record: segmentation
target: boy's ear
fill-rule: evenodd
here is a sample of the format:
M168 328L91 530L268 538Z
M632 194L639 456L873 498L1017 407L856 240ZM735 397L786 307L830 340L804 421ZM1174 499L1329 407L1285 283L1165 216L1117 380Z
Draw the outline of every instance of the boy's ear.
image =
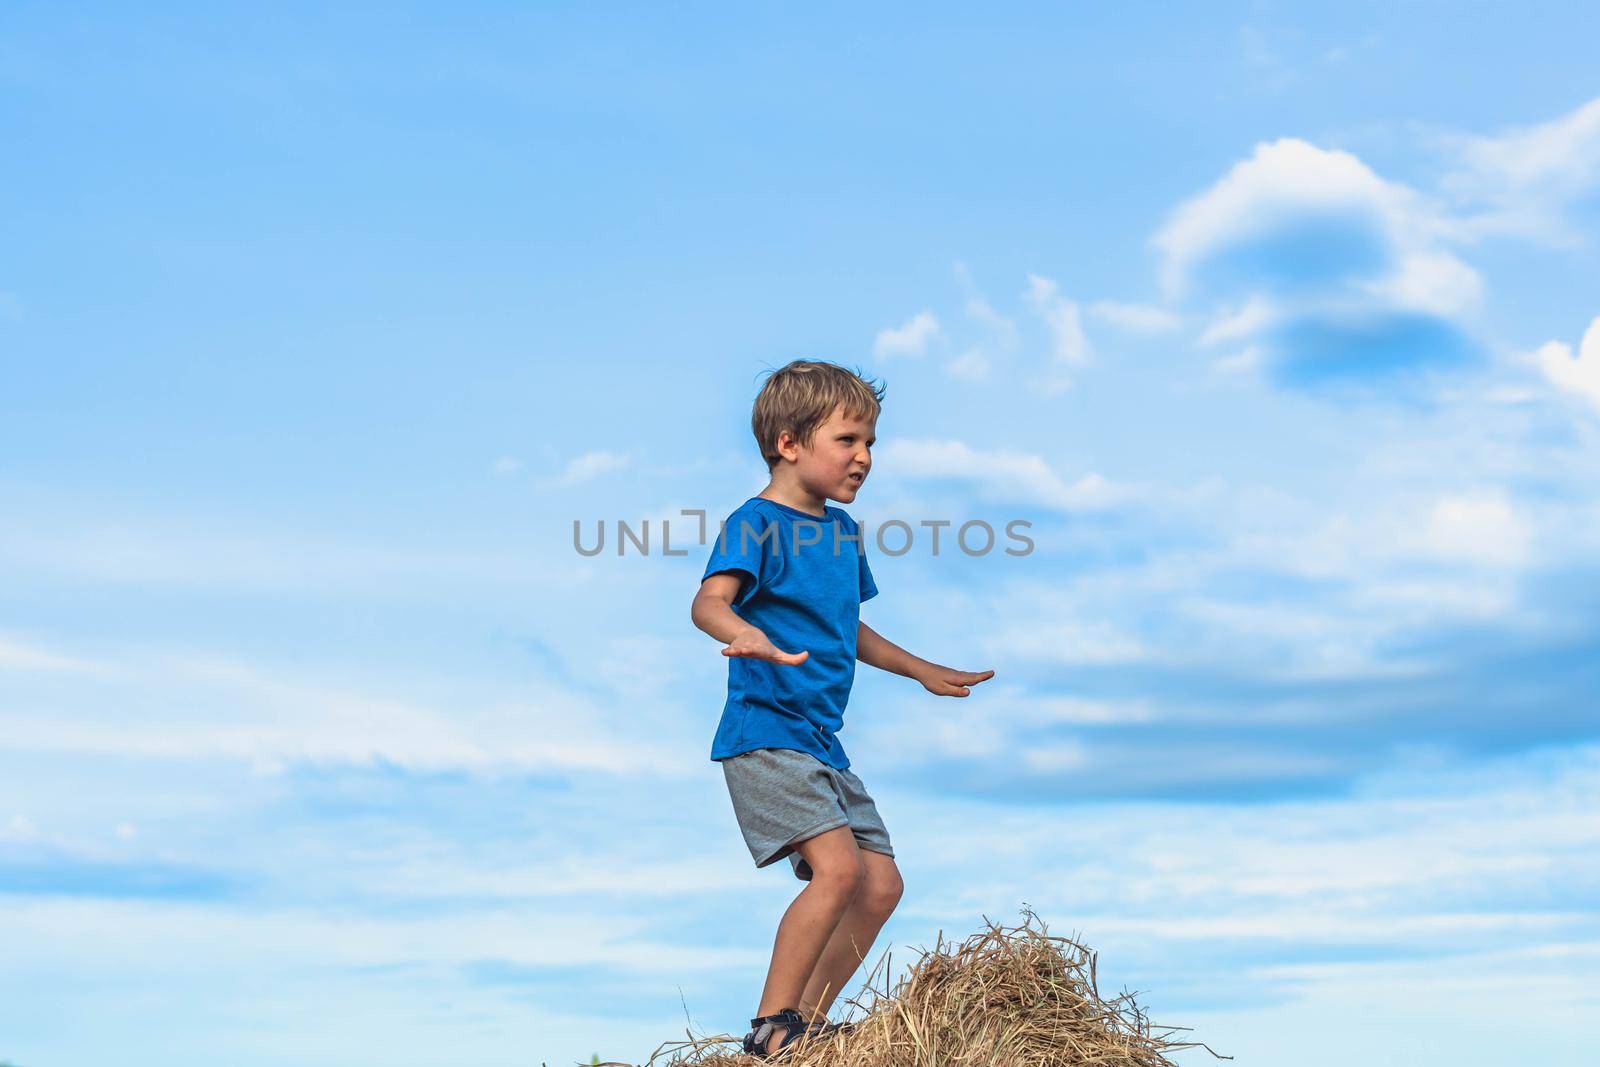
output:
M775 448L781 459L789 458L784 452L785 446L798 451L799 446L798 437L790 430L781 430L778 435L775 444Z

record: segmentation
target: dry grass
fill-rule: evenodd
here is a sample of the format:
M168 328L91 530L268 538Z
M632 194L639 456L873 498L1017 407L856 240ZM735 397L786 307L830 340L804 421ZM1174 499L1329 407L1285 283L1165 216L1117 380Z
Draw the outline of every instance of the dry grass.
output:
M1176 1067L1166 1055L1179 1049L1201 1048L1224 1060L1201 1042L1172 1041L1171 1035L1186 1028L1153 1026L1129 993L1103 1000L1096 982L1096 954L1074 940L1049 935L1042 921L1026 906L1022 925L1005 929L984 918L988 928L958 945L939 936L932 952L924 952L892 990L875 988L880 970L886 977L888 955L868 978L863 991L868 1003L849 997L845 1021L855 1023L855 1030L812 1041L801 1040L764 1061L741 1053L739 1036L722 1035L662 1044L643 1067L750 1067L765 1062L802 1067Z

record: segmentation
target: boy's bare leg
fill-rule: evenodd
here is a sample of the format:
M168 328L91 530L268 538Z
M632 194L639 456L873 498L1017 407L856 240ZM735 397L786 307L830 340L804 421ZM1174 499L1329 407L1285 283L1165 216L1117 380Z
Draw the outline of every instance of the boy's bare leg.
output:
M801 1008L802 993L819 960L862 882L860 854L848 825L830 830L800 843L797 849L814 873L782 917L776 937L771 965L756 1015L768 1016L789 1007ZM775 1027L766 1048L775 1048L788 1028Z
M841 989L864 960L872 944L900 898L904 885L892 857L863 849L860 854L865 870L863 881L849 907L839 921L821 954L797 1005L809 1018L823 1019Z

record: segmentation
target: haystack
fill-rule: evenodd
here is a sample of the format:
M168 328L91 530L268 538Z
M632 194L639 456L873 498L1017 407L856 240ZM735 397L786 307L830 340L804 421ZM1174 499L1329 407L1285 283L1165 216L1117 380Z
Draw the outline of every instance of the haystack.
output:
M855 1027L818 1040L798 1042L765 1061L743 1054L735 1036L704 1037L660 1045L643 1067L752 1067L763 1062L801 1067L1175 1067L1168 1053L1198 1046L1225 1060L1201 1042L1174 1040L1172 1035L1188 1028L1153 1026L1130 992L1105 1000L1098 991L1095 953L1073 939L1050 935L1042 920L1025 905L1022 924L1006 929L985 918L986 929L958 944L944 941L940 930L934 950L922 952L893 990L887 989L888 953L867 979L861 999L843 998L850 1007L842 1020ZM883 991L875 986L880 970L886 978Z

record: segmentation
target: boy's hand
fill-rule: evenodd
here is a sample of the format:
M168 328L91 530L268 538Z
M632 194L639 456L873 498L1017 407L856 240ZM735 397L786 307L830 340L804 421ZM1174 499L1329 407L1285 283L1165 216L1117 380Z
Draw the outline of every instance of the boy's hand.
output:
M961 671L935 664L931 664L913 676L929 691L937 695L963 697L969 695L969 687L988 679L994 675L994 671L972 672Z
M761 630L751 627L734 638L722 651L723 656L743 656L761 659L782 664L795 665L804 662L809 656L808 651L803 650L797 653L789 653L776 648Z

